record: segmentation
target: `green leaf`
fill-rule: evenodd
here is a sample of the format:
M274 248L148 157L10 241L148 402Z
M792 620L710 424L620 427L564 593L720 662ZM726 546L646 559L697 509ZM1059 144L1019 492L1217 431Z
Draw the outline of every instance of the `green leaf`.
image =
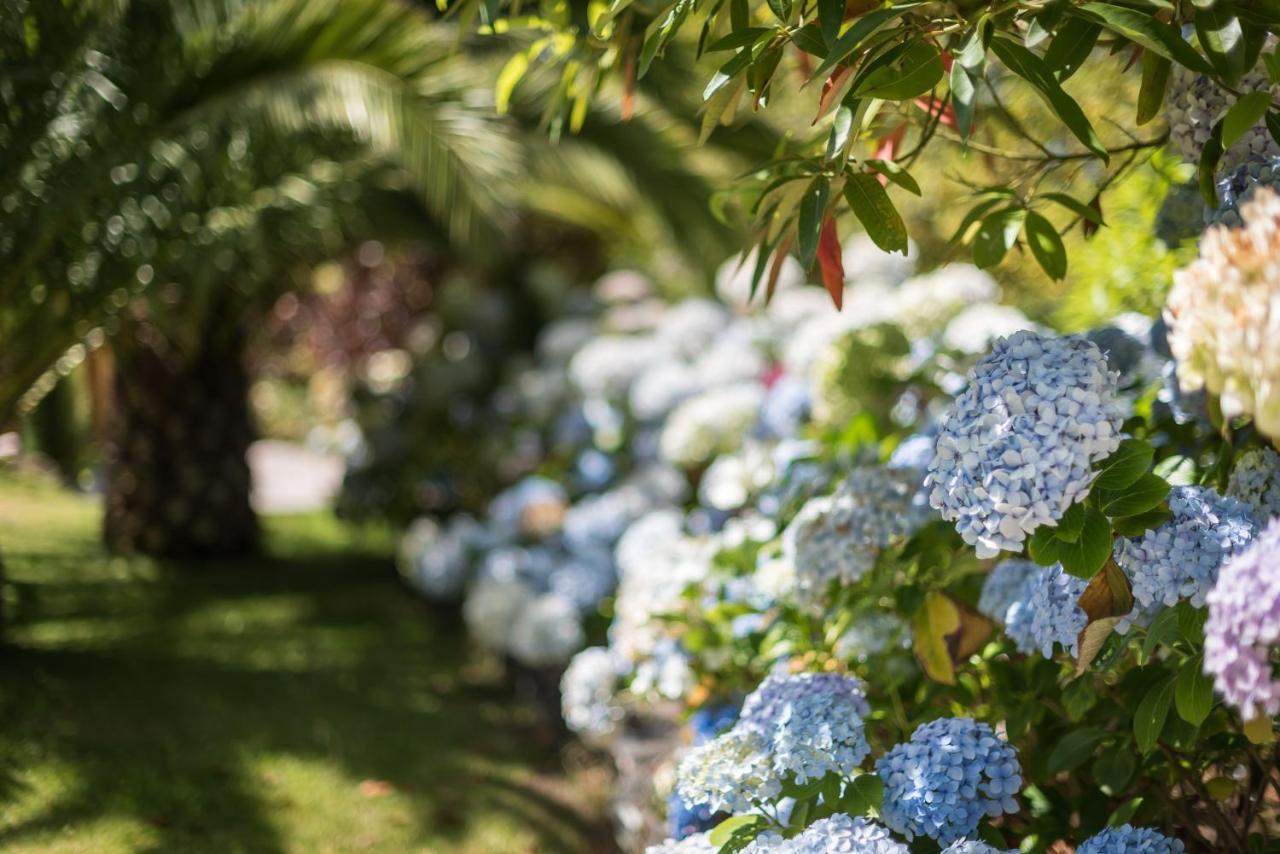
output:
M1028 552L1033 561L1043 566L1050 566L1059 562L1061 549L1067 542L1057 538L1055 529L1048 526L1041 526L1034 531L1028 541Z
M816 176L810 184L800 202L797 226L797 255L803 267L807 270L814 264L822 223L826 214L829 191L829 180L824 176Z
M1107 516L1118 517L1125 517L1146 512L1158 506L1169 495L1170 487L1167 481L1152 473L1145 473L1129 486L1119 490L1097 490L1096 494L1100 507Z
M858 816L881 812L883 800L883 782L879 775L870 773L861 773L852 778L846 785L844 794L840 801L841 810L852 816Z
M1094 778L1103 792L1111 797L1115 797L1125 790L1136 769L1137 763L1136 757L1127 747L1117 746L1104 751L1094 763L1092 770Z
M1163 107L1167 85L1171 69L1171 60L1151 51L1144 51L1141 63L1142 76L1137 108L1136 121L1138 125L1144 125L1160 113Z
M762 815L743 814L727 818L715 827L708 836L708 841L718 850L719 854L732 854L746 848L768 825L768 820Z
M1134 537L1141 536L1144 532L1161 526L1172 517L1171 511L1166 506L1162 505L1152 510L1131 516L1119 517L1111 519L1113 529L1117 535L1125 537Z
M886 192L875 177L864 173L854 173L849 176L843 191L846 200L868 235L878 247L887 252L897 251L906 254L907 248L907 232L905 224Z
M1085 506L1081 503L1077 503L1070 506L1055 526L1051 528L1046 525L1045 529L1051 531L1058 540L1069 543L1077 542L1084 526L1085 516Z
M1202 197L1211 208L1216 208L1218 204L1216 185L1216 169L1225 151L1222 141L1223 122L1219 121L1213 127L1209 137L1202 150L1197 175Z
M1241 24L1225 0L1211 0L1197 3L1194 22L1198 39L1214 68L1229 86L1235 87L1246 68L1246 45Z
M1161 680L1150 688L1147 693L1139 703L1135 712L1133 724L1136 743L1139 751L1145 754L1153 749L1164 727L1173 700L1174 690L1174 678L1170 677Z
M918 196L923 195L918 183L905 168L893 161L877 159L872 159L863 162L895 184Z
M1108 732L1096 727L1083 727L1073 730L1057 741L1047 760L1046 769L1051 775L1076 769L1091 758L1100 744L1110 736Z
M822 33L824 40L829 46L834 44L839 34L843 21L845 9L845 0L818 0L817 5L818 15Z
M1231 107L1223 118L1221 145L1228 149L1246 133L1262 120L1271 105L1271 94L1265 90L1242 95Z
M901 14L906 7L902 5L873 11L859 18L831 45L825 59L818 67L810 79L824 80L830 70L854 52L863 41L886 23Z
M1079 721L1098 703L1098 695L1089 680L1073 680L1062 690L1062 703L1069 719L1075 722Z
M1175 608L1165 608L1158 613L1147 630L1141 650L1141 662L1149 661L1157 646L1163 643L1167 644L1175 640L1178 634L1178 615Z
M827 58L829 50L826 44L823 40L820 29L816 24L810 23L791 32L790 37L793 44L802 51L821 58Z
M1007 197L995 196L981 201L974 205L966 214L950 239L950 243L959 243L968 233L972 227L976 223L993 208L1007 201Z
M792 0L767 0L767 4L781 24L785 24L789 23L793 9Z
M1207 619L1207 609L1203 607L1197 608L1185 600L1177 604L1173 610L1177 613L1179 630L1183 637L1193 646L1198 646L1202 644L1204 639L1204 626Z
M834 111L832 127L828 140L825 157L829 161L833 161L844 152L850 138L853 122L853 110L846 105L842 104Z
M748 27L748 28L736 31L713 43L707 48L707 52L715 52L746 47L752 45L763 36L768 36L776 31L772 29L761 27Z
M1107 820L1107 827L1117 827L1127 823L1132 819L1144 802L1144 798L1140 796L1131 799L1123 804L1111 813Z
M1105 162L1110 159L1104 145L1076 101L1063 90L1054 76L1041 59L1020 45L1001 37L995 37L991 43L991 48L1010 71L1030 83L1050 108L1081 143Z
M1067 269L1067 260L1066 249L1060 236L1052 224L1043 216L1034 212L1028 212L1024 226L1025 237L1033 255L1044 271L1051 279L1060 280L1065 276Z
M1177 28L1157 20L1150 15L1139 10L1098 2L1089 2L1074 8L1073 13L1086 16L1107 28L1154 52L1199 73L1213 74L1213 67L1183 39Z
M1122 441L1116 451L1103 460L1095 464L1094 468L1097 473L1093 485L1093 489L1120 490L1132 485L1150 468L1154 455L1154 448L1148 443L1139 439L1130 438Z
M1208 717L1213 705L1213 692L1212 683L1202 671L1203 657L1198 655L1186 661L1181 665L1176 678L1174 698L1176 710L1181 718L1193 726L1199 726Z
M1044 194L1042 198L1052 201L1072 211L1082 218L1097 225L1102 226L1106 224L1098 210L1091 206L1080 201L1065 193L1053 192Z
M885 61L866 74L854 87L854 94L859 97L896 101L912 99L928 92L942 80L944 69L938 49L926 41L913 41L885 55Z
M1280 144L1280 114L1270 110L1265 117L1265 122L1269 132L1273 140Z
M1078 539L1073 543L1059 541L1058 559L1067 573L1085 579L1092 578L1106 562L1112 551L1112 539L1111 530L1106 518L1098 511L1090 507L1085 509L1085 520Z
M997 266L1015 242L1022 225L1026 212L1021 208L1003 210L984 217L974 238L973 245L974 263L981 268Z
M956 116L957 130L962 138L967 139L972 129L975 110L975 100L976 90L970 74L961 63L955 62L952 67L949 80L953 110Z
M1096 22L1083 18L1072 18L1062 25L1044 55L1045 65L1054 72L1060 82L1071 77L1084 63L1096 44L1101 28Z

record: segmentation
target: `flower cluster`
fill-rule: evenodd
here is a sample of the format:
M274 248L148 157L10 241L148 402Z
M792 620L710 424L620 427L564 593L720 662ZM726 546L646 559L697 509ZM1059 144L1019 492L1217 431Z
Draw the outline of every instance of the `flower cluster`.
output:
M573 731L587 737L599 739L610 735L625 714L615 695L621 667L614 654L606 648L594 647L580 651L572 658L561 679L560 685L562 713L567 726Z
M1229 561L1222 569L1217 583L1207 596L1209 612L1205 627L1204 670L1213 678L1216 691L1247 720L1262 714L1273 716L1280 712L1280 683L1273 675L1270 650L1280 639L1280 575L1276 571L1276 562L1280 557L1280 520L1273 520L1249 548Z
M1241 208L1244 224L1240 229L1212 228L1201 239L1199 260L1176 272L1164 314L1169 325L1168 344L1178 363L1177 377L1184 392L1204 388L1219 397L1224 416L1251 415L1258 430L1269 436L1280 436L1280 314L1270 309L1280 294L1280 195L1264 189Z
M1076 850L1078 854L1183 854L1185 847L1182 842L1148 828L1136 828L1127 824L1117 827L1109 828L1085 840Z
M1170 74L1166 97L1166 105L1171 144L1187 162L1198 163L1214 127L1236 101L1237 95L1224 89L1209 77L1175 64ZM1224 169L1231 169L1245 161L1280 153L1265 124L1260 121L1223 154L1220 164ZM1265 69L1260 66L1243 76L1236 87L1239 92L1270 91L1274 97L1280 94L1280 87L1272 83Z
M867 466L854 469L840 484L834 494L810 499L783 533L783 553L796 572L796 599L810 605L820 603L831 581L838 580L848 583L856 582L872 567L881 551L911 534L927 519L928 511L920 492L921 474L916 470Z
M1038 651L1046 658L1052 657L1054 644L1060 645L1073 656L1078 655L1078 638L1088 622L1087 615L1078 603L1087 585L1084 580L1067 574L1059 564L1039 568L1021 590L1021 596L1008 609L1005 616L1006 632L1021 653L1030 654Z
M965 839L957 841L946 847L940 854L1017 854L1015 849L999 849L985 842Z
M1267 187L1273 190L1280 179L1280 156L1263 159L1251 159L1242 164L1218 181L1217 186L1219 201L1218 207L1205 213L1204 219L1208 225L1220 225L1236 229L1243 224L1241 206L1252 199L1259 188Z
M876 763L876 770L884 782L883 818L887 826L911 839L924 835L945 846L974 832L983 817L1015 812L1018 808L1014 796L1022 787L1021 770L1013 749L995 734L991 727L968 718L943 718L918 726L908 742L896 746Z
M705 831L679 839L670 838L659 844L646 847L645 854L718 854L719 847L712 844L709 838L711 831Z
M794 838L788 840L771 833L763 834L744 850L744 854L846 854L909 854L909 847L894 839L886 828L863 818L839 813L815 822Z
M1255 531L1252 511L1242 502L1221 496L1209 488L1182 486L1172 488L1167 502L1173 518L1136 538L1119 538L1114 549L1114 558L1131 582L1134 599L1143 611L1187 600L1200 608L1218 576L1219 569L1225 561L1248 545Z
M932 487L930 501L983 558L996 556L1001 550L1020 551L1027 537L1040 525L1055 525L1068 508L1087 493L1094 479L1093 464L1114 452L1119 445L1120 411L1115 399L1116 379L1099 348L1080 336L1048 337L1032 332L1020 332L996 342L991 353L978 362L969 378L969 384L941 420L936 448L926 484Z
M986 575L978 603L978 609L983 615L1002 623L1008 623L1008 612L1015 603L1026 601L1028 597L1024 591L1028 584L1040 575L1042 567L1030 560L1013 558L1001 561Z
M713 812L747 812L757 803L771 801L781 792L782 781L775 773L767 751L767 743L755 729L736 726L724 734L691 750L681 761L677 771L677 793L687 806L708 805Z
M474 553L480 549L485 541L485 530L471 517L464 514L456 514L443 524L430 517L422 517L414 521L399 543L397 565L405 581L431 599L444 600L456 599L462 592L469 574Z
M755 424L764 399L762 386L755 383L740 383L705 391L676 406L661 433L661 451L664 459L675 465L691 468L707 464L718 454L734 449Z
M1261 522L1280 515L1280 455L1270 448L1265 447L1248 450L1237 460L1229 478L1226 495L1241 501L1250 506Z

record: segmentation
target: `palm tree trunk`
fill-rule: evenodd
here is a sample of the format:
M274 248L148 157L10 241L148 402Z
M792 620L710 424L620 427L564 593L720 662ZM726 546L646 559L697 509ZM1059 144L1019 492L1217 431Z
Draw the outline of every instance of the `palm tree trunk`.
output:
M246 454L254 433L248 399L249 379L244 364L242 330L207 332L195 352L173 350L156 328L144 322L134 324L115 337L116 370L112 424L106 448L106 506L103 538L112 551L174 557L233 556L256 552L260 541L258 521L250 503L250 476Z

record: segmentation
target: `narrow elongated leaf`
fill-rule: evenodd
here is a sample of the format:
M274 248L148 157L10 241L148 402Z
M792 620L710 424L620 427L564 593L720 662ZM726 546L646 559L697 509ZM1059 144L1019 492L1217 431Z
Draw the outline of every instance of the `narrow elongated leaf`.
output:
M1216 184L1216 174L1217 166L1225 152L1222 142L1223 122L1219 121L1214 125L1201 153L1201 157L1197 172L1198 183L1203 200L1212 208L1216 208L1218 204Z
M1213 67L1183 39L1177 28L1158 20L1149 14L1135 9L1098 2L1088 2L1072 9L1073 13L1085 16L1140 45L1197 72L1208 74L1213 73Z
M1110 159L1105 147L1076 101L1067 94L1041 59L1020 45L1000 36L991 40L991 49L1008 69L1031 84L1050 108L1080 142L1106 162Z
M960 62L953 62L949 80L951 93L952 106L956 117L957 129L962 138L967 139L971 132L975 113L975 101L976 89L967 69Z
M523 77L528 68L529 58L526 53L520 52L511 56L498 75L495 85L495 110L500 114L504 114L508 111L512 94L516 85Z
M863 41L885 24L902 13L905 7L895 6L874 11L858 19L832 44L824 60L815 71L811 79L823 79L830 70L853 53Z
M749 27L731 33L707 47L706 52L717 52L745 47L753 44L762 37L770 35L775 31L769 28L759 27Z
M1067 259L1066 250L1061 238L1056 229L1046 218L1036 212L1028 212L1024 226L1025 237L1033 255L1044 271L1054 280L1060 280L1065 276L1067 269Z
M1271 94L1265 90L1242 95L1232 106L1223 118L1221 143L1224 148L1229 148L1245 134L1263 119L1271 105Z
M942 80L944 70L939 51L932 45L923 41L916 41L905 46L889 61L871 71L855 85L854 93L858 96L893 101L908 100L928 92Z
M824 41L829 45L833 45L837 38L843 21L845 6L844 0L818 0L818 16Z
M708 101L734 78L751 64L752 58L750 50L742 50L725 63L721 67L711 78L704 89L702 95L703 101Z
M826 213L830 186L829 181L825 176L818 176L813 179L801 200L799 207L797 226L797 253L802 266L807 270L813 265L818 247L820 232Z
M1216 71L1222 76L1229 86L1235 86L1246 69L1246 55L1247 49L1242 26L1227 2L1223 0L1213 0L1206 3L1198 3L1195 13L1194 23L1199 42Z
M1142 74L1136 118L1137 125L1144 125L1159 114L1163 106L1168 81L1171 68L1171 60L1151 51L1144 51L1142 59Z
M825 289L831 297L837 310L841 310L845 280L843 265L843 253L839 240L834 217L827 215L821 228L817 253L817 259L822 280Z
M864 162L877 172L884 176L890 181L918 196L922 196L922 191L918 183L908 171L896 162L889 160L872 159Z
M1160 681L1150 688L1136 709L1133 723L1136 744L1142 753L1148 753L1153 749L1164 727L1173 700L1174 690L1174 678L1170 677Z
M868 235L877 246L887 252L907 253L907 232L905 224L886 192L875 177L864 173L856 173L849 176L844 187L844 197Z
M1063 24L1044 55L1045 65L1054 72L1059 82L1068 79L1083 65L1096 44L1101 28L1098 23L1084 18L1074 17Z

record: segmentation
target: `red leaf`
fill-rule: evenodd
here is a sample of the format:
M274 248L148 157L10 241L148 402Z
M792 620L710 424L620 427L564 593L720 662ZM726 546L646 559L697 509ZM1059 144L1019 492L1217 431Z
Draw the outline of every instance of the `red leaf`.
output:
M634 51L628 53L625 63L624 81L624 90L621 102L621 118L623 122L629 122L633 115L634 111L636 84L636 59Z
M905 122L880 140L873 155L873 159L886 160L890 161L894 160L903 140L907 127ZM882 174L876 173L877 179L883 186L887 185L888 179Z
M806 52L797 48L795 52L796 56L798 73L802 80L807 80L813 75L814 67L811 56Z
M940 51L940 58L946 73L949 74L952 68L953 62L953 54L948 50L944 49Z
M824 286L839 311L842 307L842 302L845 278L842 257L842 252L834 218L829 214L824 221L820 233L817 254L817 259L820 269Z
M852 68L842 66L834 70L823 84L818 113L814 120L814 124L826 114L837 100L842 96L845 88L844 84L852 82Z
M940 123L952 129L958 128L953 105L949 102L940 100L931 95L927 97L916 98L913 103L932 119L937 118Z

